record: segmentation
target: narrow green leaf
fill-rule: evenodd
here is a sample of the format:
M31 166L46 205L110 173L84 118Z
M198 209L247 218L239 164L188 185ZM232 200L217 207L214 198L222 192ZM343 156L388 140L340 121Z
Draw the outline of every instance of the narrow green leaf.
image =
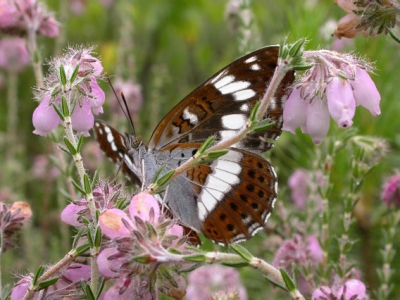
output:
M244 261L240 262L222 262L221 264L225 266L237 268L248 267L249 265L249 263Z
M181 257L186 261L195 262L205 262L206 260L206 256L203 254L198 253L200 254L193 254Z
M270 119L266 119L259 122L252 129L252 131L257 132L261 132L269 129L273 127L277 123L271 121Z
M152 183L156 183L159 178L160 174L165 167L167 165L164 165L158 169L156 173L152 182Z
M230 151L228 150L219 150L217 151L213 151L208 153L207 155L207 159L211 159L213 160L218 158L228 153Z
M48 280L42 282L38 284L38 288L37 290L39 291L48 287L52 285L58 281L60 279L57 277L53 277L55 278L52 278Z
M289 290L285 287L274 281L267 277L264 278L271 283L273 285L279 288L280 288L285 291L287 291Z
M86 296L88 300L96 300L96 299L91 288L89 284L85 284L85 289L84 291Z
M63 65L61 63L59 70L59 74L60 78L59 78L60 80L62 85L65 86L67 82L65 70Z
M87 234L87 240L90 247L90 248L94 248L94 242L92 232L92 230L90 229Z
M279 268L280 272L288 290L291 292L297 289L293 281L284 268Z
M62 145L59 144L58 147L63 151L70 155L72 155L68 149Z
M293 44L291 46L289 51L289 55L292 57L302 56L302 49L306 40L303 38L301 38Z
M97 295L96 299L98 299L102 292L104 288L105 284L106 281L104 277L101 277L99 286Z
M61 90L60 86L57 85L53 90L51 94L52 99L53 98L60 93Z
M78 141L78 143L76 149L77 153L80 153L82 149L84 139L84 135L82 134L80 134Z
M132 260L142 264L148 264L153 261L154 261L154 260L150 254L144 254L146 255L137 256L132 258Z
M96 184L98 180L99 174L98 170L96 169L93 175L92 183L91 187L92 191L94 189Z
M39 266L35 273L32 281L32 285L34 285L35 286L37 282L37 281L39 278L44 272L44 268L41 264L41 266Z
M204 151L211 147L215 140L215 136L211 136L207 138L205 142L201 145L196 154L200 154L204 153Z
M285 36L281 41L279 47L279 57L284 58L283 56L284 52L284 51L286 47L287 36Z
M79 240L80 242L80 238L84 235L85 228L81 228L74 237L73 243L72 246L73 248L77 247L77 244Z
M65 97L63 96L62 95L61 103L62 113L64 117L66 117L70 116L70 111L68 105L68 104Z
M80 185L73 180L71 180L71 181L74 186L80 193L85 194L85 190L83 189L82 188Z
M259 100L254 106L252 109L251 113L250 114L248 122L251 124L253 122L254 122L257 112L261 103Z
M253 259L253 255L245 248L242 246L238 244L232 244L231 247L232 251L233 250L240 256L245 260L249 262Z
M57 114L64 123L65 119L62 113L57 106L53 103L52 105Z
M75 249L76 255L79 256L80 256L85 253L90 249L90 245L87 243L82 245L81 245Z
M72 144L67 138L68 137L64 137L64 143L67 147L69 151L71 154L72 155L76 155L76 153L77 153L75 148Z
M293 70L298 71L304 71L309 69L313 67L313 65L294 65L292 68Z
M91 184L89 177L87 174L84 174L83 180L84 178L84 184L85 194L88 195L92 193Z
M174 174L175 172L175 170L170 170L159 179L157 180L156 184L160 187L164 186Z
M102 233L100 227L98 227L96 228L95 239L95 247L98 247L96 248L100 247L100 246L102 239Z
M78 73L79 68L80 64L77 64L72 74L70 79L70 83L73 83Z

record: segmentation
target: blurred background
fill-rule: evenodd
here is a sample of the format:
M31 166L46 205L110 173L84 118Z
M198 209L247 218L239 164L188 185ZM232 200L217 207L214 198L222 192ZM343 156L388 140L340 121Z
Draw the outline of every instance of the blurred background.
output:
M358 37L352 40L338 42L332 35L336 22L346 14L331 1L323 0L290 1L253 0L251 4L252 24L244 35L232 1L138 0L134 1L76 0L63 1L47 0L47 5L61 25L60 36L53 39L39 36L38 43L43 61L58 55L68 46L93 45L113 83L126 80L126 85L118 84L124 92L133 115L136 131L146 142L155 127L165 114L186 95L221 68L247 52L266 45L277 44L287 35L290 42L305 37L310 41L305 48L310 50L339 48L375 62L376 71L372 76L381 94L381 115L374 118L363 107L357 110L353 126L363 135L370 135L387 139L390 149L383 162L371 171L364 184L352 234L358 241L351 253L351 257L362 272L364 281L371 289L377 286L376 268L382 268L378 251L381 247L380 217L385 207L381 203L381 185L400 165L399 148L400 144L399 121L400 106L396 90L400 65L398 45L388 37L383 35L373 38ZM0 165L0 201L28 201L32 207L34 214L32 222L20 234L17 248L4 253L3 278L5 283L15 282L13 274L34 271L41 263L55 263L69 251L73 233L60 219L60 213L67 203L68 195L64 178L50 158L60 154L52 140L33 135L31 116L38 102L33 101L34 74L29 66L17 78L17 93L14 100L17 104L17 121L14 128L9 128L7 96L10 77L6 71L0 69ZM278 200L289 212L285 222L304 218L308 211L295 211L286 182L297 168L314 169L316 147L308 136L284 132L270 155L278 175L280 188ZM332 179L333 187L331 212L333 221L343 217L339 206L335 211L335 202L340 203L341 192L348 180L349 152L341 151L333 164ZM100 169L100 178L113 178L117 170L101 154L92 135L92 139L85 142L84 157L88 170ZM130 132L131 128L119 108L107 82L101 85L107 94L102 118L121 132ZM244 244L255 255L271 261L282 240L261 231L257 236ZM249 299L266 299L266 291L279 294L256 271L246 268L241 271L241 277L248 290ZM287 225L273 213L269 227L272 231ZM339 136L342 132L332 122L329 136ZM75 177L70 159L66 158L67 165L61 167ZM10 129L16 138L9 142ZM206 243L205 247L211 249L214 245ZM398 256L393 265L400 265ZM399 287L395 287L395 293L400 294ZM399 250L399 241L393 246ZM400 273L396 277L400 283Z

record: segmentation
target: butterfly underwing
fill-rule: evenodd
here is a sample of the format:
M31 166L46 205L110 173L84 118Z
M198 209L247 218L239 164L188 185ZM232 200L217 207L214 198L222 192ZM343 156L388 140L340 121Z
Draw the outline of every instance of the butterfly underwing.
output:
M102 121L95 121L94 131L101 148L114 162L120 166L131 182L138 185L143 191L152 181L157 171L162 167L163 173L178 167L196 153L198 149L208 137L213 136L219 141L234 135L245 125L253 107L262 97L277 66L279 46L268 46L248 54L236 60L212 76L181 101L163 118L154 131L147 146L135 136L123 135ZM276 92L264 117L274 122L274 126L265 131L247 135L243 140L229 148L228 153L207 164L195 166L172 181L161 196L163 204L180 223L189 228L220 244L228 244L249 239L264 226L272 211L277 194L277 177L270 163L261 157L262 153L271 149L274 145L271 141L277 139L281 133L283 105L288 93L288 88L294 80L294 72L287 73Z

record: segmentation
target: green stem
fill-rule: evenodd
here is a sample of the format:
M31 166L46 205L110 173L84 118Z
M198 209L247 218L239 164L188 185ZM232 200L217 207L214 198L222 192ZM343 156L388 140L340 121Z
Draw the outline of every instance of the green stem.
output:
M41 56L39 50L38 52L36 37L36 31L33 29L29 29L28 32L27 48L30 55L31 61L36 79L37 84L39 88L43 87L44 85L43 74Z

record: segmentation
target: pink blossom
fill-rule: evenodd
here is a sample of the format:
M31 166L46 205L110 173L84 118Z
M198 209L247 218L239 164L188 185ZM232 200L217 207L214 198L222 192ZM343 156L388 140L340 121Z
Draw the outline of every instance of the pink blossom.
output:
M312 295L312 300L331 300L333 295L331 290L330 287L326 286L321 286L314 291Z
M84 224L80 221L80 217L83 211L87 209L87 207L82 205L78 205L71 203L70 202L63 210L61 214L61 221L72 226L78 227L83 225ZM85 201L85 199L81 199L81 201Z
M366 71L372 69L369 65L357 58L345 54L341 54L334 51L320 50L322 51L311 51L303 53L307 60L316 64L313 67L307 70L299 82L293 89L285 104L283 115L283 130L289 131L295 134L296 128L301 127L302 131L310 135L314 143L319 144L329 131L330 123L330 115L341 128L349 128L352 124L356 106L360 105L370 110L371 114L375 116L380 113L379 105L380 101L380 96L374 84Z
M35 128L34 133L40 135L46 135L54 129L60 121L59 116L49 104L54 104L61 112L61 97L66 99L71 115L63 116L67 121L71 116L72 126L78 133L82 133L88 137L89 131L94 125L94 115L102 112L102 106L105 100L105 95L96 81L101 79L103 68L99 60L91 55L92 48L75 49L70 48L66 54L51 61L49 74L45 79L45 87L39 88L36 97L41 103L34 112L33 121ZM65 82L61 81L61 73L65 74ZM78 68L77 74L73 72Z
M295 134L296 128L305 126L307 118L307 113L308 101L301 98L301 94L300 88L295 87L288 98L285 103L285 107L283 113L284 124L282 129L290 132Z
M129 212L132 219L133 220L135 216L141 217L140 218L144 221L149 221L150 219L149 213L151 209L153 210L154 214L154 219L157 220L160 216L160 210L159 205L156 199L151 195L147 193L142 192L134 196L131 201L129 208Z
M118 277L119 272L118 274L117 270L121 267L121 264L125 261L122 261L118 260L118 256L114 259L109 259L109 257L111 257L115 256L120 252L115 248L107 248L100 252L100 253L97 258L97 263L99 268L99 272L104 276L110 278Z
M90 136L89 131L94 125L94 117L91 110L90 103L89 101L84 101L86 102L83 102L82 106L76 105L71 117L72 123L74 128L77 132L78 133L83 133L83 135L87 137Z
M107 237L111 238L126 237L131 235L131 230L135 227L133 223L129 217L122 211L118 209L110 209L105 211L100 215L99 219L99 223L101 230ZM125 227L127 222L129 224L130 228Z
M59 35L59 24L54 18L52 14L47 11L43 3L35 0L14 0L8 3L4 3L0 4L0 30L7 32L14 32L20 34L25 34L30 31L36 32L42 35L54 38Z
M291 191L291 196L292 200L296 206L297 208L301 209L305 208L305 206L308 196L308 187L307 183L309 180L309 173L305 170L301 169L298 169L289 177L288 181L288 185Z
M19 300L23 299L23 298L31 284L32 280L33 279L29 276L25 276L21 278L13 288L11 294L11 300ZM39 298L38 295L34 295L36 296L32 299L36 299L35 300Z
M320 144L327 133L329 129L330 124L329 111L326 103L316 96L313 101L308 105L307 112L307 118L306 127L302 129L303 133L307 133L311 136L314 143L316 144Z
M352 126L352 119L355 113L355 107L356 105L352 89L349 83L344 79L338 77L334 77L331 82L327 85L326 94L329 112L333 119L338 123L340 128L346 128Z
M32 122L35 128L36 129L32 132L38 135L45 136L57 127L60 122L60 119L58 115L55 110L50 103L51 95L46 95L38 106L33 113Z
M368 299L367 297L365 284L359 280L355 279L349 279L351 280L346 281L344 285L340 287L340 288L337 293L337 297L338 299L349 300L364 300Z
M388 208L393 205L397 207L400 207L400 174L396 174L388 179L384 184L382 194L382 199L386 204Z
M222 291L227 292L237 292L238 296L238 299L247 299L247 292L244 286L241 284L239 274L236 269L217 265L206 265L208 266L203 266L191 272L188 278L189 283L187 289L187 299L198 300L213 298L214 294Z
M356 73L356 79L351 84L356 102L357 105L360 105L368 109L373 116L379 115L381 113L379 105L380 101L380 95L374 83L368 74L364 69L357 68Z
M0 40L0 67L10 72L21 72L30 62L30 58L26 46L25 39L17 37L11 37L9 38L4 38Z

